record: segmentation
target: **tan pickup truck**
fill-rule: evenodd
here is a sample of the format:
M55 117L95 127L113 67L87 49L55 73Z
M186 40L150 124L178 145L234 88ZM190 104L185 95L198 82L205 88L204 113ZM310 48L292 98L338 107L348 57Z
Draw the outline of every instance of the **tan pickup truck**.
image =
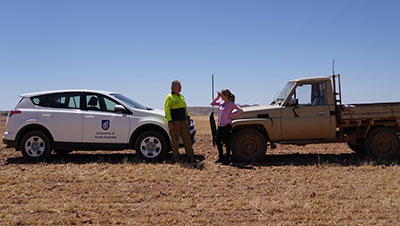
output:
M399 156L400 148L399 134L400 130L400 103L383 103L342 105L341 97L340 75L300 79L289 81L275 100L268 106L243 107L244 112L233 119L232 149L235 158L242 161L258 161L263 159L269 145L272 149L276 147L275 143L304 145L314 143L324 143L347 142L350 148L358 153L366 153L374 158L392 159Z

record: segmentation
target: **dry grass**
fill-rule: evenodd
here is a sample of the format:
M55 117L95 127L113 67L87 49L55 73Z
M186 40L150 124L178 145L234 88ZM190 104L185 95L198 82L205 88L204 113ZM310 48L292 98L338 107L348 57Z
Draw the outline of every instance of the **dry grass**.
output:
M376 163L368 161L362 157L352 154L346 146L341 144L310 145L305 147L289 146L279 146L273 153L269 153L263 162L257 164L245 165L237 163L227 166L212 163L217 153L210 143L207 117L195 116L198 131L197 142L194 147L197 155L206 158L198 165L174 164L167 160L162 163L141 163L133 152L74 152L62 159L52 157L47 163L29 164L22 159L20 154L10 149L2 150L0 160L0 225L22 225L45 224L57 225L94 224L99 225L124 224L148 225L152 224L169 225L175 224L186 225L326 225L396 225L400 220L400 192L398 188L400 181L400 169L397 162ZM2 133L5 126L1 125Z
M195 115L190 117L195 121L195 125L197 132L197 134L203 135L207 135L210 134L210 130L209 117L207 116L197 116Z

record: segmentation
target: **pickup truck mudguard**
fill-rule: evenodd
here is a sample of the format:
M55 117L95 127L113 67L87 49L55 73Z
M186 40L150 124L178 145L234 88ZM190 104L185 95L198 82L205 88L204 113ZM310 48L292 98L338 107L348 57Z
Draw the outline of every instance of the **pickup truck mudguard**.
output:
M279 133L279 129L280 125L280 121L278 120L275 121L271 118L259 118L255 119L242 119L234 120L232 124L232 129L233 133L244 128L254 128L258 130L265 135L266 139L269 140L278 140L281 138L281 134Z

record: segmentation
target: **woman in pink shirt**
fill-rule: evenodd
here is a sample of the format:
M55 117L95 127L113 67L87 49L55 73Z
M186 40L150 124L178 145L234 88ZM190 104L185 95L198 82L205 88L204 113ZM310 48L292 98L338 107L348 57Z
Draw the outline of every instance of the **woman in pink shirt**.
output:
M218 115L218 123L217 138L216 142L218 149L219 154L219 158L214 162L221 162L225 165L229 164L230 160L230 137L232 126L232 116L239 114L244 111L234 103L236 97L228 89L224 89L220 92L218 92L218 96L211 103L212 106L219 106ZM226 155L224 160L223 149L223 142L226 147ZM222 100L218 101L221 97ZM232 111L237 110L234 112Z

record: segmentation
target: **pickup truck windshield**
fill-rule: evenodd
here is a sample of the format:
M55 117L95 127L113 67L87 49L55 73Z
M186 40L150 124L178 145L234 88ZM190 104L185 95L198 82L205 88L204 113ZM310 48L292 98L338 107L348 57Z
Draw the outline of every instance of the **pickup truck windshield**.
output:
M275 100L271 103L271 105L275 105L276 104L281 105L281 104L286 97L287 97L295 83L296 82L288 82L286 85Z
M111 94L111 95L120 100L126 104L133 108L147 110L148 110L150 109L146 107L120 94Z

